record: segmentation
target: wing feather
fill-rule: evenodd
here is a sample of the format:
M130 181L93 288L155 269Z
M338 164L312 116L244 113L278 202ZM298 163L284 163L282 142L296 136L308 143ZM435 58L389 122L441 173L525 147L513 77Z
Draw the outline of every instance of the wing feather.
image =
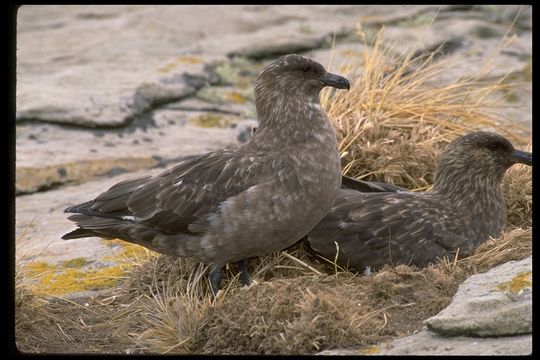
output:
M440 208L440 202L435 202L427 196L420 196L416 193L406 192L381 192L363 193L358 191L341 189L334 206L327 217L309 234L308 239L313 249L329 259L335 258L336 248L334 242L338 243L340 251L339 258L342 264L348 263L352 267L361 271L367 266L378 268L386 264L412 264L423 266L441 256L446 255L468 241L462 236L451 231L455 227L445 223L443 213L452 210ZM456 215L448 218L457 218Z
M239 150L224 149L206 154L202 156L188 160L154 177L147 176L142 178L126 180L115 185L97 197L87 212L93 215L122 217L130 216L136 221L147 225L166 233L189 232L189 225L212 212L216 211L221 202L244 191L269 175L264 173L264 156L254 156L244 157Z

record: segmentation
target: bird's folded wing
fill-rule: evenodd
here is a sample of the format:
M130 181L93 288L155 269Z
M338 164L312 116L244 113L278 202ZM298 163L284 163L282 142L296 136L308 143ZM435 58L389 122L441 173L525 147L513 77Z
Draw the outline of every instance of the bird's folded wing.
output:
M338 243L341 254L347 256L347 262L354 267L374 266L379 267L385 264L410 263L422 266L439 256L446 255L447 251L455 250L451 245L461 238L447 229L444 218L448 215L429 200L411 193L362 193L352 190L340 190L334 206L327 217L309 234L309 241L314 250L327 254L330 259L337 249L334 241Z
M260 181L264 181L267 175L260 169L264 168L260 155L244 156L232 150L225 149L207 154L184 162L169 170L155 177L130 180L118 184L96 198L90 210L98 212L103 216L107 212L112 212L123 215L123 219L136 221L153 227L165 233L187 232L189 224L217 209L221 202L246 190Z
M365 181L349 177L344 175L342 178L342 189L352 189L357 190L363 192L386 192L409 191L406 189L401 187L386 183L382 182L377 182Z

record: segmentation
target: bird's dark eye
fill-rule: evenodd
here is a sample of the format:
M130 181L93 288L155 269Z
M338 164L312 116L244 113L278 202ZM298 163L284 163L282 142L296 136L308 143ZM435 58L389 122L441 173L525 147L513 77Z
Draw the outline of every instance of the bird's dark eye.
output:
M490 142L485 146L492 151L502 151L509 152L513 151L512 146L508 144L503 143L503 142L496 141L494 142Z
M305 73L309 72L310 71L310 67L307 65L306 65L302 67L302 71Z

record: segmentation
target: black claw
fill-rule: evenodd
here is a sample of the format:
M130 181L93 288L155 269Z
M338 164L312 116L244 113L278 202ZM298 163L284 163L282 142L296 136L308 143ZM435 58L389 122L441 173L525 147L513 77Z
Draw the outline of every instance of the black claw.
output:
M240 272L240 276L239 277L240 281L243 286L249 286L251 282L250 276L247 268L249 263L250 262L246 259L239 262L238 263L238 268Z
M209 276L210 280L210 285L213 297L217 295L218 290L220 289L220 285L222 276L222 266L214 266L211 271Z

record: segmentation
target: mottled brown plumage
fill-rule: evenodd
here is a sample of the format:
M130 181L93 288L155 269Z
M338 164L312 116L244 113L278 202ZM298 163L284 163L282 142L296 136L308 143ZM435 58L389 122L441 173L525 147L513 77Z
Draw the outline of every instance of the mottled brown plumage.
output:
M214 292L219 288L221 269L225 263L240 261L286 248L302 238L324 217L332 205L341 182L340 162L335 134L319 102L319 92L325 86L349 89L349 83L345 78L327 72L319 63L298 55L288 55L277 60L265 68L255 81L255 103L259 124L257 133L246 143L241 146L215 151L187 161L155 177L147 176L118 183L92 201L68 208L66 212L75 214L69 217L79 228L63 236L63 240L97 235L104 238L119 238L168 255L188 257L212 264L211 283Z
M499 135L487 132L473 132L458 138L449 144L440 156L432 189L425 192L412 192L389 188L381 192L374 188L340 189L333 208L321 222L308 236L308 241L313 249L328 259L334 260L338 243L338 264L360 271L379 268L386 264L392 265L405 264L424 266L440 257L453 256L458 247L460 255L470 255L481 243L489 238L498 236L507 224L507 211L500 185L505 171L515 163L532 164L532 154L516 150L508 140Z

